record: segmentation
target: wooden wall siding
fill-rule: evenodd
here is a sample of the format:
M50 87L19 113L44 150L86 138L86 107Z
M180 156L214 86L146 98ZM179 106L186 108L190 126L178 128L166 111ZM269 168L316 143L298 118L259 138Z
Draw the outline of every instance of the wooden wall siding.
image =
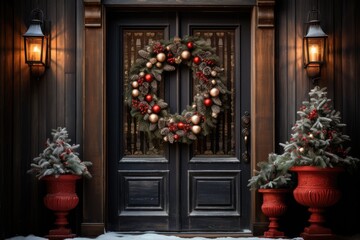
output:
M308 99L308 91L315 86L307 77L302 62L302 38L306 32L304 24L307 20L307 13L314 7L320 10L321 16L321 26L328 35L328 51L326 63L322 69L319 85L328 89L328 96L332 99L335 109L341 111L343 122L347 124L345 131L352 139L351 147L352 147L351 155L360 157L360 129L358 122L360 118L359 97L360 90L359 75L360 64L359 60L360 52L360 34L358 30L360 26L360 17L358 13L360 9L360 1L352 0L343 1L339 0L278 0L276 11L277 20L276 29L276 113L276 143L284 142L290 138L291 128L298 117L296 113L304 99ZM332 208L329 214L333 228L337 231L344 234L350 234L354 232L359 232L359 224L357 220L360 213L359 198L355 197L359 190L358 186L360 182L359 176L352 176L344 175L341 184L343 192L343 198L337 205ZM282 152L282 148L276 145L276 152ZM302 228L301 217L298 226ZM296 215L302 211L295 210ZM292 229L296 232L300 229ZM348 213L346 218L344 212ZM290 228L296 224L291 224ZM306 219L307 215L302 217Z
M14 1L1 1L0 25L2 30L0 37L1 50L0 55L0 84L0 105L1 109L0 120L0 150L1 200L0 204L1 226L1 233L0 238L17 234L44 234L53 220L53 214L45 208L41 200L44 193L43 183L26 173L32 159L43 150L45 139L50 136L50 130L59 126L66 126L73 141L81 144L81 135L78 130L81 126L81 103L81 80L77 76L77 60L76 56L77 18L76 10L77 2L72 0L59 0L55 1L39 0L28 1L16 0ZM23 40L22 35L26 30L29 24L31 10L37 7L42 9L46 18L51 21L51 64L44 77L37 79L30 76L30 71L24 60ZM72 219L76 219L79 213L75 212Z

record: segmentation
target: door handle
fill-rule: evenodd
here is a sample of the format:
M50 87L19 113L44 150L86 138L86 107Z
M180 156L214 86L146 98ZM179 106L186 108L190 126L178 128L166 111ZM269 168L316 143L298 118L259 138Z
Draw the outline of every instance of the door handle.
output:
M248 111L245 111L243 117L242 115L241 120L242 132L241 130L243 140L244 142L244 150L242 154L242 160L246 163L250 162L249 161L249 157L248 150L249 146L250 128L250 121L251 123L250 115Z

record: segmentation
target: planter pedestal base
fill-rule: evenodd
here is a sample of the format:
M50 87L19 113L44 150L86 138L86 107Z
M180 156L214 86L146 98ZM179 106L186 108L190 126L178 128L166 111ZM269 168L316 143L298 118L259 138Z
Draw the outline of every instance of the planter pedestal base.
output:
M305 231L299 235L305 240L336 240L336 236L333 234L315 234L307 233L305 228Z

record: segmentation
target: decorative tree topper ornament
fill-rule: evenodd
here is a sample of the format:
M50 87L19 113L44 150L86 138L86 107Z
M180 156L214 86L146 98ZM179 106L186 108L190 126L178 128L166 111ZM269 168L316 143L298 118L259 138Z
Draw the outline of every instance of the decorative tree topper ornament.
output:
M139 51L140 58L136 60L131 67L129 75L130 83L127 89L127 95L126 102L131 108L131 115L137 119L139 126L139 130L148 132L151 138L161 139L166 142L172 143L176 142L191 143L196 140L198 135L205 135L209 134L211 129L216 127L217 118L221 111L223 111L224 102L229 93L223 80L223 73L224 69L219 66L219 59L215 52L204 39L188 36L181 39L177 37L169 41L162 40L154 42ZM193 98L193 102L180 114L170 114L167 109L168 105L165 101L157 96L159 86L164 71L175 71L180 64L187 65L192 71L196 92Z

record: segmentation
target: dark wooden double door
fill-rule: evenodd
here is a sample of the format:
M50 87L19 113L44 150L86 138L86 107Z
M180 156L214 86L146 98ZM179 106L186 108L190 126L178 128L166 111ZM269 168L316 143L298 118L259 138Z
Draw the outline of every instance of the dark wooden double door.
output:
M108 196L108 230L117 231L165 231L184 232L188 231L207 232L242 232L250 228L250 191L246 186L250 173L250 164L242 160L241 154L245 151L241 133L241 114L250 109L250 45L249 14L235 12L207 12L155 11L151 12L141 11L126 12L110 11L107 15L107 128ZM137 52L154 40L186 35L194 35L202 37L214 47L225 69L226 83L231 92L228 99L226 111L220 116L216 129L209 135L190 145L155 142L149 141L147 135L139 131L137 123L130 115L128 106L124 104L125 92L129 83L128 72L132 64L139 56ZM171 112L179 112L192 102L194 87L190 71L187 67L183 66L176 71L165 75L158 94L168 102Z

